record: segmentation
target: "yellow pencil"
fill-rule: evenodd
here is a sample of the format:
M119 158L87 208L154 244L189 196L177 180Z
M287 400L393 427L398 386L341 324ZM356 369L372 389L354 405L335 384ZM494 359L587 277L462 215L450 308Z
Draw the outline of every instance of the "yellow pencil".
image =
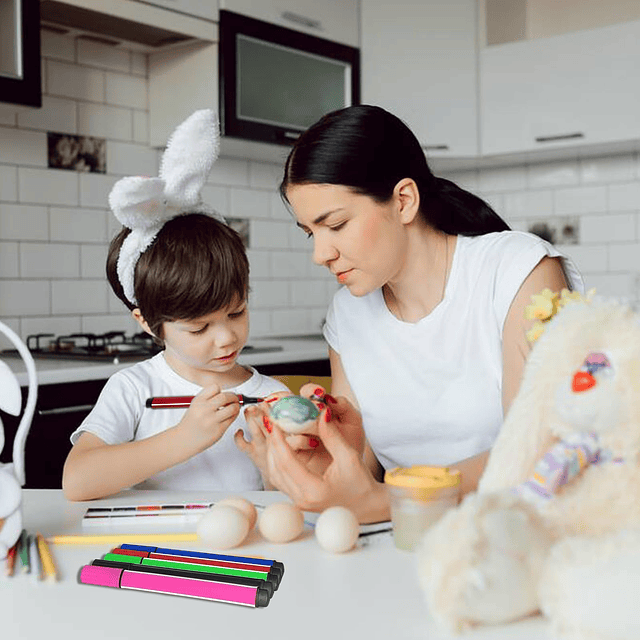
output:
M152 534L139 533L137 534L119 534L97 535L61 535L49 537L48 541L53 544L85 544L90 545L97 544L141 543L164 542L189 542L199 540L197 533L170 533L164 534L160 533Z
M39 532L36 535L37 546L41 561L42 569L41 579L46 579L54 581L57 579L57 575L54 561L49 546L43 536Z

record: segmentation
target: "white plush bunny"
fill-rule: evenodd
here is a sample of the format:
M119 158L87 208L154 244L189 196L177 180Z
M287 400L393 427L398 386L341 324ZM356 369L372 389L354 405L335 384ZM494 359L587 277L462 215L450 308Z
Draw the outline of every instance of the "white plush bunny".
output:
M418 552L419 575L430 610L442 626L457 632L479 624L505 623L540 612L549 619L556 634L567 638L589 640L638 640L640 636L640 372L640 319L631 309L615 301L575 302L560 310L531 351L520 389L493 449L476 494L472 494L428 531Z
M0 560L5 558L9 549L18 541L22 528L21 501L22 494L21 487L25 482L24 459L24 447L35 409L37 394L37 379L35 366L32 356L20 338L8 327L0 321L0 332L6 335L15 345L26 364L29 381L27 402L14 439L13 450L13 463L0 464ZM21 391L15 376L4 362L0 361L0 409L12 415L19 416L22 402ZM4 445L4 429L0 420L0 452Z

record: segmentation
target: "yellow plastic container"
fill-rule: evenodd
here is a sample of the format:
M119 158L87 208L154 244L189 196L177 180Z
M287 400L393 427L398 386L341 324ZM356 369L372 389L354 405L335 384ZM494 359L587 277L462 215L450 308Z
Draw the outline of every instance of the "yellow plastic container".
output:
M426 530L431 526L450 508L458 505L460 494L461 472L447 468L418 465L406 468L400 467L386 471L384 479L390 495L391 513L394 530L394 541L397 548L412 551Z

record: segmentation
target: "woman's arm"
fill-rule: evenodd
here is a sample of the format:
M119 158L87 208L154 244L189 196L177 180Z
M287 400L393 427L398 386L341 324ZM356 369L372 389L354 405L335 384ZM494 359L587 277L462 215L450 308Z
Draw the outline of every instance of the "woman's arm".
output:
M562 267L560 258L544 257L531 272L522 284L511 305L505 321L503 332L503 377L502 394L503 414L506 415L519 389L527 357L530 351L531 347L526 338L526 332L533 326L534 320L525 320L525 307L531 303L531 296L539 293L546 288L557 293L568 286Z

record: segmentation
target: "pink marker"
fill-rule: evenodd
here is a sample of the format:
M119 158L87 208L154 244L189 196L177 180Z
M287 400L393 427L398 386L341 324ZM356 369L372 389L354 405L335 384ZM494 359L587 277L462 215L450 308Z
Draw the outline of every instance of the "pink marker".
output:
M253 607L266 607L270 600L268 591L262 587L256 586L247 586L218 581L211 577L202 575L185 577L179 574L171 575L166 572L156 573L132 569L126 569L88 565L84 565L80 571L79 578L80 583L109 587L142 591L147 591L243 605Z

